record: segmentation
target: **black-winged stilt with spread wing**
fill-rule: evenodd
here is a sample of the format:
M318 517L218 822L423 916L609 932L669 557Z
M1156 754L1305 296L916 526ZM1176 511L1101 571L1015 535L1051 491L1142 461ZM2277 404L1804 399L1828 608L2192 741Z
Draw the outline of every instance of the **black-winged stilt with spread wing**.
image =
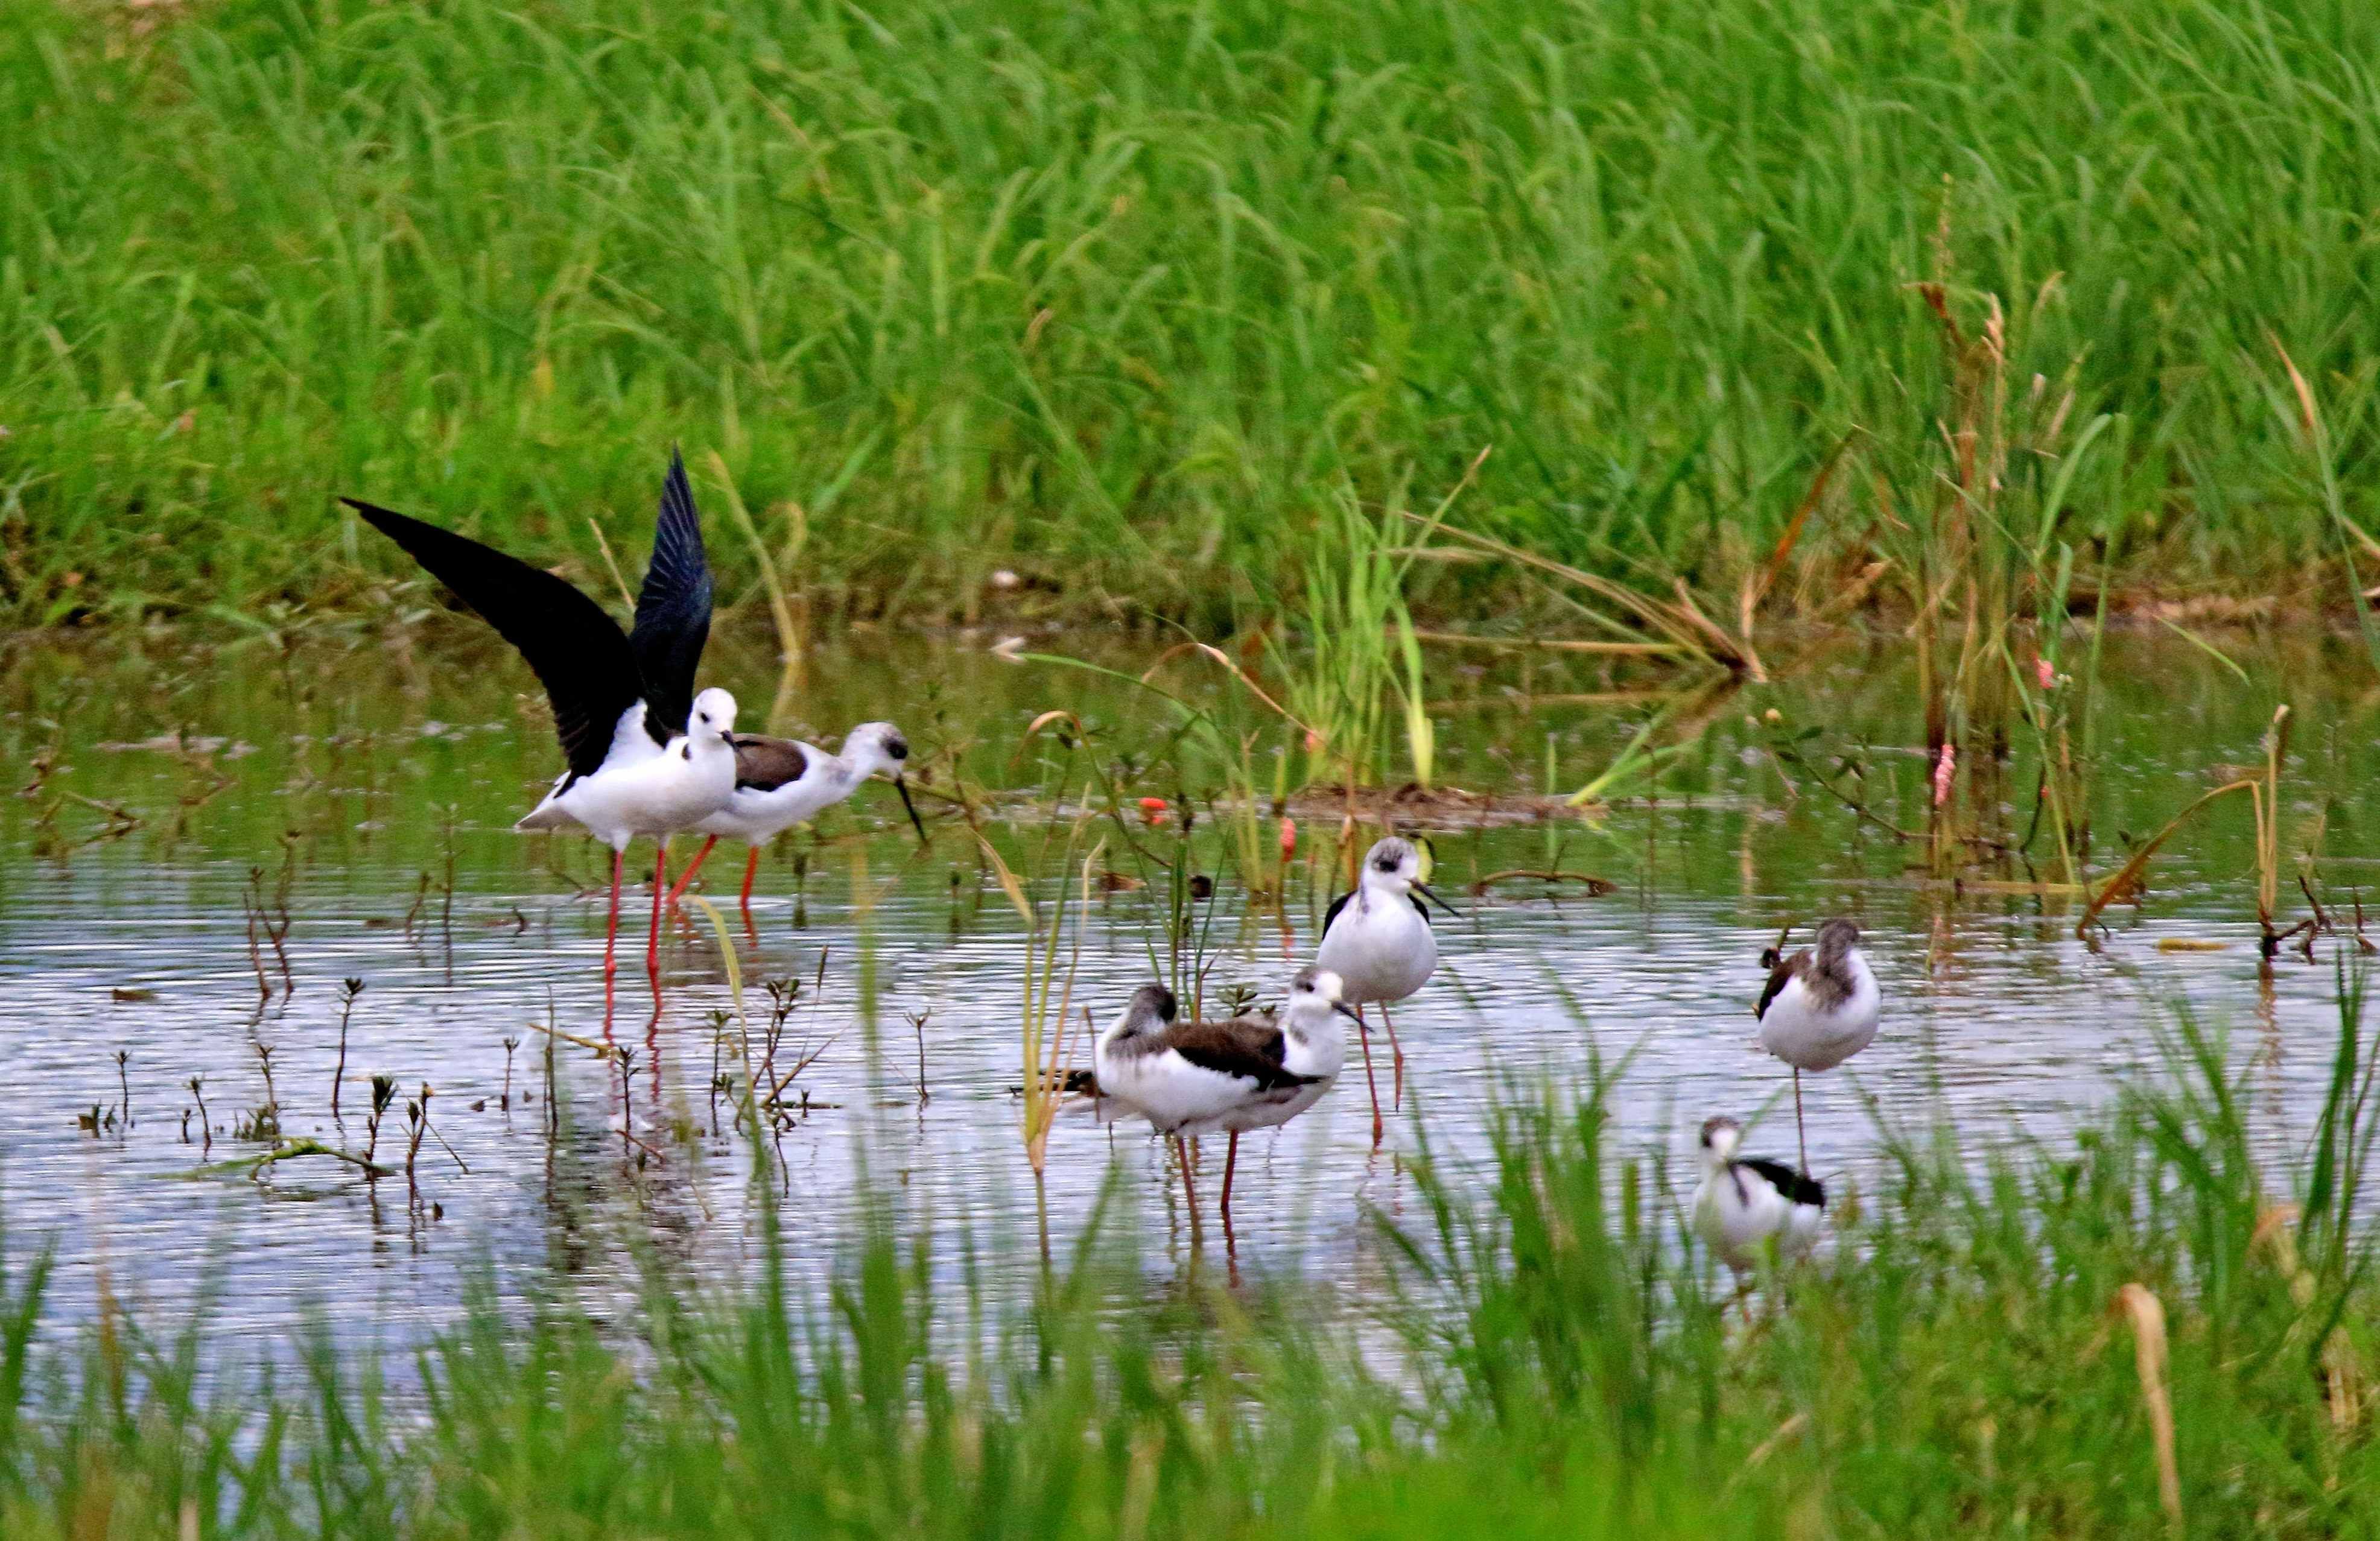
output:
M577 822L614 851L604 971L607 1022L613 1007L617 922L625 848L639 834L664 840L658 854L648 968L659 1001L658 918L666 884L666 834L693 826L725 807L735 784L735 698L719 688L694 691L694 679L710 627L713 592L696 511L681 457L674 451L662 494L652 556L627 634L596 601L562 578L475 540L357 499L341 499L409 553L518 650L546 690L568 768L518 827L547 830Z

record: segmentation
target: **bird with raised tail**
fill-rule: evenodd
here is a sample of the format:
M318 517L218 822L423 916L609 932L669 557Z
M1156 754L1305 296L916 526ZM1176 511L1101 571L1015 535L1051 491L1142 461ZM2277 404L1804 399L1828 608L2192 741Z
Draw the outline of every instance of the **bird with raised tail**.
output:
M1316 964L1339 975L1344 983L1344 1001L1355 1007L1373 1113L1373 1143L1380 1143L1384 1127L1369 1052L1368 1027L1361 1008L1377 1003L1390 1039L1393 1064L1393 1101L1401 1106L1403 1056L1387 1007L1415 993L1433 973L1439 956L1424 900L1435 903L1451 916L1458 914L1420 880L1420 853L1412 842L1392 835L1375 843L1363 860L1356 888L1334 900L1327 912Z
M1876 1035L1880 1016L1880 989L1858 946L1860 932L1852 921L1835 917L1819 928L1815 946L1776 961L1756 1008L1759 1046L1792 1067L1798 1139L1802 1168L1809 1169L1800 1084L1801 1074L1829 1071L1869 1046Z
M910 750L906 740L892 722L862 723L848 734L839 755L799 741L752 734L735 735L736 779L727 806L691 826L708 837L668 895L674 904L722 836L744 840L749 846L739 902L747 925L750 926L750 896L763 846L779 835L852 796L865 783L880 774L891 780L922 843L930 843L908 792L903 770Z
M1763 1251L1773 1240L1781 1261L1806 1256L1817 1240L1827 1201L1823 1184L1777 1161L1738 1157L1742 1131L1735 1120L1714 1116L1702 1125L1699 1145L1703 1176L1689 1209L1697 1233L1731 1269L1741 1274L1756 1268Z
M1338 1018L1354 1014L1341 1000L1342 984L1335 973L1311 965L1293 977L1286 1005L1278 1015L1258 1013L1213 1022L1178 1021L1176 998L1160 985L1142 986L1097 1042L1094 1052L1095 1090L1102 1120L1136 1115L1175 1141L1195 1221L1196 1202L1184 1138L1219 1132L1231 1135L1220 1211L1227 1220L1239 1134L1284 1124L1313 1106L1333 1085L1344 1062L1343 1032Z
M534 830L580 824L614 851L604 970L607 1022L613 1004L616 938L625 850L638 834L659 837L691 826L726 807L735 784L735 698L723 689L694 690L694 676L708 637L713 596L698 522L682 460L674 451L662 498L652 558L637 602L633 629L625 633L596 601L564 579L480 542L352 497L340 500L404 549L518 650L546 690L568 767L518 827ZM658 853L648 968L659 1001L659 916L666 885L665 847Z

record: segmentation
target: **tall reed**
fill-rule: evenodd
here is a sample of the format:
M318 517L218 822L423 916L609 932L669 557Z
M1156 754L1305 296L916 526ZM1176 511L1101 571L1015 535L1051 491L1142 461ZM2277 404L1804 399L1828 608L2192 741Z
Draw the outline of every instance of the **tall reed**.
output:
M926 0L861 8L718 0L682 26L631 0L390 9L300 0L115 7L18 0L0 35L0 607L16 624L366 601L395 572L331 499L363 492L598 577L590 515L623 553L641 548L653 476L672 440L718 454L751 507L804 511L798 571L780 574L828 617L888 611L970 618L1016 596L1098 615L1115 596L1216 627L1256 597L1287 612L1341 488L1371 508L1497 444L1470 523L1482 533L1670 601L1670 577L1732 602L1793 523L1818 469L1852 431L1909 470L1935 441L1937 334L1906 286L1930 279L2003 297L2010 406L2075 394L2067 431L2114 419L2075 486L2088 572L2254 590L2338 553L2347 518L2371 530L2372 367L2359 343L2380 162L2368 131L2380 21L2369 6L2303 0L2077 0L2048 19L2020 0L1789 7L1718 0L1683 29L1659 6L1342 0L1296 6ZM1846 465L1766 604L1821 613L1858 581L1871 519ZM2310 479L2292 412L2272 412L2271 334L2325 401L2331 453ZM1512 608L1500 575L1450 565L1432 602L1491 620ZM758 552L719 542L723 594L752 593ZM1896 516L1923 519L1932 489L1894 470ZM1962 237L1950 271L1929 249L1942 206Z

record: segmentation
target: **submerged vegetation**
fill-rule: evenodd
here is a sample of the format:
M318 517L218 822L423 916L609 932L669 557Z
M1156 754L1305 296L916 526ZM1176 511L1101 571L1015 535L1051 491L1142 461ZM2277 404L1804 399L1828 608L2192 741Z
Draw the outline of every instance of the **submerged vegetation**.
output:
M654 1259L637 1308L604 1324L555 1276L513 1310L484 1278L468 1319L398 1375L324 1325L269 1378L205 1362L206 1318L169 1329L106 1294L80 1329L55 1320L72 1286L18 1238L0 1270L0 1530L18 1541L110 1535L407 1536L792 1535L1626 1535L1936 1534L2329 1535L2368 1525L2380 1487L2371 1225L2357 1205L2375 1125L2361 975L2341 965L2334 1067L2307 1150L2249 1121L2256 1074L2185 1013L2168 1032L2165 1074L2129 1089L2075 1136L1988 1159L1889 1128L1871 1190L1837 1197L1838 1243L1815 1264L1764 1272L1740 1298L1681 1225L1677 1176L1613 1146L1603 1071L1572 1095L1507 1093L1482 1184L1421 1159L1420 1205L1397 1223L1394 1304L1350 1308L1316 1279L1167 1278L1111 1215L1013 1311L952 1301L969 1247L895 1237L933 1229L882 1200L828 1302L788 1292L781 1227L762 1184L761 1257L743 1292L702 1292Z
M942 617L1139 605L1202 625L1367 601L1316 576L1353 509L1431 504L1491 445L1459 524L1743 636L1752 608L1827 617L1874 601L2024 615L2145 586L2345 604L2348 571L2373 569L2373 209L2380 206L2379 10L2340 0L1704 6L1692 19L1633 0L1182 5L939 0L871 6L590 0L385 7L337 0L10 1L0 43L0 613L21 624L214 610L252 618L364 602L388 572L330 500L360 490L596 578L643 526L662 447L682 439L750 512L717 551L730 596L768 601L791 626L850 613ZM1418 571L1424 609L1473 622L1525 611L1512 564L1460 560ZM1993 685L1952 649L1938 663L1965 690Z

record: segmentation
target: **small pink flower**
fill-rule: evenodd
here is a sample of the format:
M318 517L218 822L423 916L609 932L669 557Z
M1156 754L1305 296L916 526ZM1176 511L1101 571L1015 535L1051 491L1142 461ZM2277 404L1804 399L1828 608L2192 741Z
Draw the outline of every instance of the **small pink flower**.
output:
M1944 806L1949 798L1956 760L1955 746L1947 742L1942 746L1934 772L1934 806L1937 807Z
M2056 688L2058 682L2056 672L2050 662L2045 658L2036 658L2035 663L2037 679L2041 689L2046 691Z
M1286 861L1293 856L1297 843L1297 830L1294 819L1285 815L1280 819L1280 847L1282 859Z

